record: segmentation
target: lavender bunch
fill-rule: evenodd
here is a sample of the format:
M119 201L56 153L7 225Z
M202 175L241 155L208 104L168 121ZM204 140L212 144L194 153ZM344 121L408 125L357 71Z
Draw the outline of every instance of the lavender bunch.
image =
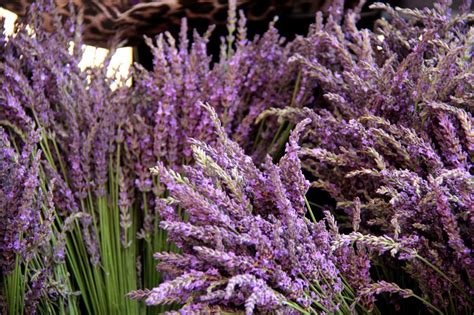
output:
M44 30L40 16L44 12L55 12L54 5L45 1L41 1L31 7L27 21L18 21L15 34L7 39L2 35L0 59L0 74L3 80L3 88L0 92L0 99L7 101L0 103L0 121L13 130L25 135L32 124L37 126L40 138L32 144L36 149L42 148L43 154L37 162L42 174L41 183L48 186L54 181L53 197L56 219L60 233L53 249L56 260L66 259L76 287L80 290L82 303L89 313L100 314L122 312L130 314L138 312L138 304L121 297L138 286L138 275L124 270L136 270L137 242L135 236L139 223L136 219L130 226L121 221L120 212L132 211L132 204L119 203L122 177L120 151L124 144L119 132L128 108L126 89L123 85L115 90L111 88L112 81L106 74L112 51L103 66L81 70L79 65L84 47L80 38L81 14L63 22L57 15L54 22L58 31L50 34ZM134 242L122 247L119 234L124 234ZM132 221L125 216L123 221Z
M379 117L367 116L344 123L333 120L322 120L320 115L315 121L319 127L324 122L332 137L328 138L330 147L337 143L337 149L331 149L320 144L317 148L306 148L301 152L306 162L304 168L314 175L315 181L313 185L328 191L337 202L337 208L346 213L353 223L358 221L361 229L366 233L387 234L397 239L416 238L410 247L442 270L452 281L448 282L434 270L427 269L423 263L412 261L407 265L407 271L417 280L420 287L436 304L449 298L449 292L462 288L458 297L460 305L467 307L466 293L473 274L469 231L472 229L472 199L471 195L473 178L467 169L457 168L451 169L442 163L442 158L433 145L423 139L410 129L396 126ZM338 124L332 129L328 128L331 122ZM405 167L399 165L402 160ZM432 290L435 284L438 290Z
M40 221L41 215L41 202L44 197L44 193L40 190L38 177L39 169L39 153L35 154L33 151L35 142L38 142L38 134L34 133L30 135L30 143L25 146L19 155L12 146L4 129L0 129L1 141L1 180L2 184L1 188L1 205L2 213L1 218L5 223L2 228L1 237L2 261L1 266L2 274L7 274L13 270L15 266L16 255L20 255L27 259L31 259L32 249L39 246L49 234L47 226L50 222L46 222L43 227Z
M163 221L159 225L168 232L168 237L182 250L181 254L162 252L154 255L159 260L158 269L164 273L166 281L152 290L134 292L130 294L133 298L145 299L148 305L175 303L183 304L180 313L245 310L246 314L257 312L270 313L275 312L298 313L287 304L296 303L302 309L318 308L331 312L340 307L334 304L335 298L344 288L330 245L330 236L323 222L314 223L304 217L306 212L304 197L308 184L300 171L300 162L297 156L299 134L304 128L307 122L299 124L291 136L285 155L277 166L267 159L260 170L235 142L229 139L211 106L206 106L215 128L218 140L211 146L196 140L190 141L196 165L183 167L181 175L161 163L151 170L167 188L168 197L157 201ZM311 283L318 283L322 289L319 294L308 294ZM184 210L184 216L179 214L178 209Z
M59 233L54 224L55 217L52 191L55 182L51 182L48 189L41 180L40 169L40 162L41 152L35 149L40 139L38 131L30 126L31 131L21 142L21 136L10 129L0 128L0 217L3 223L0 233L0 277L1 281L0 294L0 311L4 314L36 314L38 309L47 310L53 315L61 309L68 309L72 315L77 312L74 300L67 297L71 292L68 276L65 270L64 261L58 260L54 253L55 244Z
M127 119L123 126L124 152L124 172L129 175L128 190L135 189L139 192L130 194L133 200L138 200L143 216L143 226L137 235L146 242L144 273L145 287L153 287L161 280L154 267L153 252L167 250L163 245L166 235L159 227L160 216L154 199L165 191L162 183L152 178L149 169L159 161L176 170L193 161L192 151L188 139L192 138L211 144L216 141L209 115L199 104L204 101L212 105L223 122L226 133L259 159L271 142L276 121L273 117L260 126L254 124L255 118L270 105L283 107L291 103L292 93L295 88L297 74L295 66L288 66L286 61L291 56L291 48L280 35L272 22L263 36L250 40L246 33L246 20L242 13L237 17L235 2L231 0L229 9L228 36L222 39L221 53L218 62L213 62L208 50L208 44L213 30L212 26L204 35L187 29L186 19L182 21L181 31L178 40L167 33L158 35L154 40L146 39L154 55L153 70L148 71L136 64L133 70L134 83L129 92L128 99L132 109L127 112Z
M358 11L349 11L344 17L336 3L326 20L319 14L307 38L299 38L300 52L290 60L303 66L303 72L321 92L322 98L315 96L314 102L306 104L310 109L290 109L269 111L265 115L275 112L292 121L297 122L309 116L312 121L311 127L306 130L303 147L300 152L304 169L312 176L313 186L325 190L337 201L336 212L347 218L343 227L366 234L387 235L402 242L417 239L408 246L426 261L414 260L412 255L403 255L398 258L405 260L404 269L416 282L418 288L429 301L445 312L469 312L473 305L471 301L473 272L472 254L473 204L472 194L473 186L472 165L473 149L472 108L473 104L472 21L473 15L467 11L472 2L464 1L458 13L452 13L448 1L440 1L431 9L416 10L396 9L377 3L372 8L385 10L388 18L377 21L374 32L357 29Z
M139 287L152 287L159 282L160 276L153 268L152 255L155 251L173 249L165 240L164 232L159 227L160 217L155 209L155 198L164 192L164 186L147 172L158 160L176 169L192 160L191 148L186 139L191 137L212 143L216 137L208 130L211 123L207 112L197 105L199 100L206 100L213 104L226 126L226 133L232 133L249 151L254 145L253 138L265 143L271 134L271 128L263 129L258 133L252 121L268 104L289 104L294 81L295 67L287 67L285 62L289 56L289 49L273 26L259 39L251 41L246 37L245 18L235 19L235 6L231 6L232 15L229 19L229 36L224 40L220 62L214 65L206 51L210 31L202 36L194 32L192 45L188 39L185 21L178 45L169 35L162 35L156 39L154 71L148 72L137 66L133 75L134 85L113 90L106 75L108 60L101 66L81 70L78 65L82 57L81 12L75 15L72 3L73 19L63 21L57 16L53 20L58 32L46 33L41 23L41 12L54 12L54 5L47 1L40 1L32 7L27 21L20 21L14 36L1 38L0 73L5 83L0 97L8 101L0 106L1 120L11 128L26 133L25 127L34 123L38 126L41 139L37 144L44 152L40 163L46 182L55 181L53 196L58 223L68 227L58 240L56 254L68 260L86 310L96 314L116 312L132 313L141 312L136 302L120 298L126 293Z
M270 142L274 125L270 124L258 132L254 123L256 117L270 105L283 107L291 103L291 97L296 77L296 67L287 65L287 61L290 56L291 48L279 34L272 22L268 31L253 40L248 39L246 33L246 20L241 11L238 21L231 0L228 25L229 35L223 40L219 62L214 63L207 51L207 45L213 30L212 26L203 36L193 31L192 42L188 37L189 31L184 19L178 42L168 33L158 35L155 40L146 39L154 55L153 70L147 71L136 64L134 74L135 83L132 90L133 111L125 128L125 138L130 150L130 158L133 170L137 175L136 184L141 191L148 191L151 187L151 179L148 170L158 160L170 166L177 167L192 160L192 151L187 138L192 138L211 143L216 140L211 127L212 123L208 114L198 103L207 102L213 106L221 119L227 133L248 151L259 150ZM257 149L255 141L260 143Z

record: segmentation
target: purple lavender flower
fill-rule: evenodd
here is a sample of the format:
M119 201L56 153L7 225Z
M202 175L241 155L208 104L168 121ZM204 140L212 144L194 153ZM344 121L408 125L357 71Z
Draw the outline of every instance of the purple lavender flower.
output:
M40 134L33 130L23 142L15 136L10 137L4 129L0 127L0 218L4 224L0 229L0 279L2 279L2 288L0 295L4 298L4 290L19 296L5 298L5 304L1 306L2 311L14 313L16 305L10 305L12 301L21 299L25 312L35 314L40 298L45 297L46 282L54 278L53 269L54 264L47 261L51 258L52 249L50 241L53 236L53 224L55 219L53 198L52 194L54 183L54 179L49 183L50 189L46 192L40 181L40 160L41 152L36 150ZM44 262L45 268L38 277L29 278L36 268L38 261ZM21 277L14 284L14 290L6 284L11 282L10 276ZM58 294L59 289L55 288L50 291Z
M181 34L178 42L168 34L160 34L155 40L146 39L154 55L153 70L148 71L136 65L134 72L135 83L132 89L130 98L134 108L127 123L126 140L130 148L129 163L136 175L136 186L143 191L150 191L152 187L148 169L158 161L174 167L191 162L193 153L187 139L192 138L210 143L215 141L208 113L199 105L201 101L207 102L213 106L223 122L226 132L239 142L246 150L251 151L254 143L256 128L254 124L255 118L265 109L272 105L283 107L291 102L291 96L297 68L287 65L286 61L290 55L291 47L285 44L272 23L269 29L261 38L251 41L246 37L245 18L241 13L235 35L238 40L226 43L220 60L213 64L212 59L206 50L212 28L202 36L194 31L191 45L188 37L187 22L183 20ZM263 129L259 134L262 144L271 142L270 130ZM269 124L266 128L274 128Z
M445 2L441 2L433 9L415 10L395 9L383 4L375 4L372 8L385 10L390 19L376 21L374 31L359 30L356 25L358 17L354 12L347 12L344 23L339 24L340 14L332 13L324 24L320 15L307 36L296 40L301 47L290 61L304 68L303 74L321 92L306 109L269 110L265 115L276 113L295 123L309 116L312 122L305 131L300 152L303 166L313 181L312 186L327 191L336 202L335 212L339 214L344 229L356 228L367 237L388 235L401 242L412 240L407 246L431 263L434 269L413 259L413 254L399 256L405 260L406 268L421 290L437 306L443 308L450 304L458 310L467 310L473 305L468 297L474 272L472 261L472 238L469 231L473 229L472 192L472 105L472 80L467 80L472 70L472 32L469 26L467 11L454 14ZM441 270L451 281L447 282L434 268ZM365 244L375 250L375 244ZM362 287L356 283L351 283L355 287Z
M305 295L311 283L324 280L330 285L319 299L323 300L339 293L343 289L324 225L312 223L305 218L304 197L308 184L300 172L300 163L296 154L298 149L298 135L305 126L301 123L293 133L285 155L277 166L267 160L262 171L255 166L251 158L245 155L236 143L229 140L214 111L207 107L216 130L217 142L212 147L196 140L191 143L196 165L184 167L182 175L165 167L162 162L152 170L166 186L170 195L166 201L169 205L178 206L186 211L187 221L173 215L159 225L168 232L168 237L183 250L183 254L159 253L154 256L161 261L157 267L164 272L168 280L149 292L131 293L132 297L143 299L150 305L163 304L174 302L185 305L183 309L204 305L230 310L244 310L248 314L258 311L269 312L280 310L293 311L283 302L293 301L306 307L312 303ZM162 211L168 213L168 206L163 205ZM336 306L326 301L328 309Z
M44 192L40 189L38 177L39 167L39 159L40 153L34 153L34 146L38 140L39 135L36 132L29 135L28 143L25 144L21 154L18 154L12 146L10 141L4 129L0 127L0 144L1 152L0 159L1 167L0 180L1 184L0 199L1 218L4 223L0 232L1 264L1 268L2 274L7 274L14 268L17 256L21 256L27 259L31 259L34 248L38 247L50 231L42 229L41 224L41 202ZM43 235L45 231L47 234Z

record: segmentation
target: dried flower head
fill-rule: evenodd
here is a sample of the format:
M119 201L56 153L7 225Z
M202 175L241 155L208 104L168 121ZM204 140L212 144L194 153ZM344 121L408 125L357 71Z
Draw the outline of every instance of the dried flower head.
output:
M434 270L415 260L406 261L406 269L422 291L435 305L442 307L454 303L453 307L464 311L473 306L464 292L469 292L474 273L472 258L473 202L472 193L474 178L472 174L473 143L472 44L474 34L470 25L473 17L467 10L471 1L465 1L459 12L453 13L446 1L437 3L434 8L420 10L394 9L384 4L375 4L371 8L386 11L388 18L377 20L374 31L357 29L358 14L349 11L341 22L341 16L333 13L325 20L319 15L308 36L299 40L302 49L289 61L303 66L303 73L323 97L314 97L314 102L306 104L312 108L273 110L262 115L278 114L296 123L309 116L313 122L303 135L303 147L300 151L304 168L313 180L312 186L327 191L336 202L336 213L345 213L347 219L339 222L346 229L354 229L360 231L338 240L361 239L369 247L380 247L382 238L386 235L398 241L410 241L408 245L454 281L448 282ZM389 246L385 250L399 250Z
M168 232L168 237L182 249L183 254L159 253L155 256L160 261L157 267L166 274L168 280L150 291L135 293L131 296L142 298L150 305L172 303L184 304L186 308L204 305L229 310L245 310L248 315L255 311L272 312L285 310L291 312L285 301L294 301L306 307L316 300L328 309L336 309L330 298L342 290L342 283L331 252L329 237L323 222L313 223L305 218L304 195L309 185L300 172L300 162L297 155L299 134L307 122L300 123L292 134L286 153L277 166L268 160L262 166L262 170L256 167L250 157L244 154L237 144L228 138L214 111L207 106L219 140L212 147L196 140L191 142L196 165L184 167L183 174L176 173L160 163L151 170L166 185L169 195L161 209L163 220L160 226ZM311 282L328 283L322 295L309 297L305 294ZM176 214L177 207L184 211L186 219Z

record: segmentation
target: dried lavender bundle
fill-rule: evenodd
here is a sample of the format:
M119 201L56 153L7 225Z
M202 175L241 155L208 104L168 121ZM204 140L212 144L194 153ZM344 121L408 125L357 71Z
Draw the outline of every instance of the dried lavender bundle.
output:
M412 255L401 255L399 259L410 259L401 265L416 282L416 286L432 304L448 313L472 311L472 282L474 273L472 257L473 203L473 105L473 14L469 12L471 1L464 1L458 12L452 12L447 1L440 1L431 9L415 10L395 9L383 4L374 4L373 9L384 9L388 17L376 22L375 31L359 30L356 25L358 17L357 12L348 12L344 17L336 6L326 19L319 15L308 36L299 40L299 53L290 60L303 66L303 73L321 93L323 98L314 97L314 102L305 104L312 109L289 109L268 111L265 115L276 113L294 122L310 117L312 121L303 138L303 147L300 151L304 168L313 179L312 185L329 193L337 202L336 212L346 214L354 229L366 234L387 235L401 242L409 240L408 248L426 261L415 260ZM364 242L369 249L375 244Z
M38 310L51 312L67 308L71 314L77 314L77 306L71 295L71 286L64 262L55 252L59 231L54 225L55 217L53 195L54 180L50 182L48 189L40 176L41 169L40 164L41 152L36 149L40 138L39 132L29 125L30 132L26 134L15 134L15 131L0 128L0 217L2 224L0 232L0 313L5 314L36 314ZM47 300L52 304L48 306L39 304Z
M128 190L136 189L142 194L135 197L140 201L144 216L144 224L138 235L148 243L150 248L145 256L145 287L155 286L159 280L153 267L153 256L149 254L163 249L154 244L158 240L165 240L165 234L158 228L159 214L156 210L155 198L160 197L165 189L160 182L152 179L149 169L159 161L176 170L193 161L192 151L188 139L192 138L211 144L216 140L208 112L199 105L202 100L211 104L223 122L226 133L259 159L272 139L276 120L272 118L259 128L254 123L255 119L263 110L272 106L283 107L291 103L292 93L295 88L297 68L286 64L292 49L280 35L272 23L267 32L251 41L246 35L246 20L242 13L238 16L231 4L228 23L229 35L223 40L221 54L217 62L212 62L212 56L207 53L208 42L212 33L212 27L203 35L193 31L190 40L186 20L182 20L182 27L179 38L175 39L166 33L146 40L154 55L153 70L148 71L135 64L133 72L134 83L129 92L129 101L132 105L122 129L125 146L124 165L129 176Z
M90 313L99 314L119 310L131 314L138 309L138 305L120 297L137 287L136 274L123 272L124 268L134 270L136 245L122 250L119 235L120 223L118 201L119 190L117 161L120 161L119 153L120 148L119 127L123 120L127 102L124 87L114 90L110 88L111 80L106 75L108 58L104 66L81 70L79 66L83 46L80 39L80 17L62 22L58 16L55 21L58 32L48 33L44 30L40 16L43 11L54 12L54 7L50 2L40 1L31 7L31 12L27 21L20 21L16 26L16 33L8 38L2 34L0 52L0 74L3 82L0 94L0 123L24 137L32 129L38 128L38 139L31 143L34 150L42 149L43 153L37 162L41 175L40 185L55 183L51 199L60 233L56 233L52 250L55 259L61 261L66 259L76 286L81 292L81 299L86 310ZM54 312L56 302L46 296L39 307L45 307L48 313ZM32 296L41 292L41 288L34 286ZM135 226L126 233L133 234L136 230ZM39 273L37 279L42 280L44 275ZM78 312L69 308L70 313ZM123 273L125 280L120 278Z
M130 149L130 159L133 164L133 172L138 175L136 183L140 190L147 191L152 186L148 170L158 160L174 167L192 161L192 154L188 139L192 138L211 143L215 140L208 113L200 107L199 102L207 102L214 107L222 121L227 133L248 151L252 151L255 142L257 130L254 124L255 119L263 110L272 106L283 107L290 104L296 76L296 67L287 65L287 61L291 54L291 48L280 35L272 23L268 31L252 41L246 37L246 19L241 13L236 25L230 28L232 41L223 42L222 51L219 61L213 64L212 58L207 51L207 44L212 33L212 27L203 36L194 31L191 44L185 19L182 23L182 28L178 42L167 33L159 35L155 40L146 39L154 55L153 70L148 71L137 65L134 74L135 83L132 90L133 111L125 128L125 139ZM262 146L268 145L274 125L268 125L266 130L260 130L258 137Z
M148 41L155 54L154 69L150 72L135 66L133 87L111 90L105 66L81 71L78 66L81 57L80 20L56 21L59 31L49 35L41 30L40 11L52 9L41 0L28 21L35 36L22 23L14 37L0 36L0 74L3 86L0 92L0 124L20 137L34 134L36 123L41 139L30 139L32 146L42 147L43 155L34 159L32 180L44 171L44 177L32 191L23 195L28 205L31 195L52 188L48 202L55 205L56 220L64 225L53 250L56 260L68 259L85 308L91 314L146 312L134 302L123 298L125 293L140 287L148 288L131 295L153 304L182 303L181 313L205 313L233 310L252 312L350 312L346 300L371 306L375 294L387 292L420 299L430 310L451 313L471 311L473 192L472 159L474 147L472 123L473 94L472 31L473 15L466 13L471 3L465 0L458 14L450 13L449 1L439 2L434 9L396 11L379 3L373 8L385 10L389 19L377 21L375 32L356 28L360 6L343 16L342 1L336 1L328 18L319 14L308 35L286 44L273 26L260 38L250 41L246 36L244 16L229 15L229 36L223 40L220 61L214 65L205 49L211 32L193 35L191 44L185 22L178 42L166 34ZM339 223L345 231L352 228L355 233L340 235L334 219L328 214L325 222L312 223L307 220L304 196L307 189L297 154L303 159L303 167L311 176L314 186L326 190L337 202L336 213L345 213ZM285 143L285 132L274 134L275 118L254 126L255 118L271 106L276 108L264 114L279 113L295 124L309 116L310 125L298 125L278 166L267 160L260 170L227 135L258 160L271 144ZM417 283L415 288L405 289L389 281L371 281L369 256L390 252ZM6 247L1 265L10 270L13 255L36 252L13 247L11 240L24 233L27 247L49 232L28 217L18 216L25 224L11 224L3 231ZM157 288L161 276L153 270L152 252L169 248L159 224L184 253L156 253L165 282ZM28 299L36 302L51 269L44 262L29 288ZM3 134L2 151L11 168L11 134ZM217 114L202 108L199 101L209 101ZM2 179L2 193L9 190L11 178ZM159 161L158 176L152 177L148 170ZM357 298L343 289L346 282L356 291ZM216 135L212 130L218 116L222 123ZM303 135L303 148L297 147L298 134ZM393 272L400 272L402 267L389 265ZM2 217L10 217L13 212L2 211ZM181 166L195 160L195 167ZM289 131L293 124L280 128ZM171 198L159 199L168 192ZM21 204L14 211L24 211Z
M334 304L335 298L344 288L331 249L330 235L323 222L314 223L305 218L306 211L304 197L308 184L300 170L300 161L297 155L299 134L308 122L299 124L291 136L285 155L277 166L267 159L260 170L237 144L229 139L211 106L206 106L219 139L211 146L196 140L190 141L196 165L183 167L183 174L178 173L160 163L151 170L166 187L169 194L168 198L160 200L161 227L167 231L169 237L183 252L179 254L163 252L155 254L155 258L159 260L158 269L163 271L167 280L153 290L132 292L131 297L145 300L148 305L175 303L184 304L180 313L245 310L247 315L254 312L273 313L278 312L299 313L287 304L294 301L303 309L317 305L331 313L340 307ZM322 285L321 293L307 294L312 283ZM178 208L185 212L185 218L177 213Z
M14 37L0 36L0 73L4 83L1 91L0 122L20 134L28 134L33 125L38 126L41 138L36 145L44 150L40 165L45 175L45 182L55 181L53 199L58 220L64 224L64 232L59 237L55 253L60 257L68 259L85 307L90 314L119 311L130 314L139 311L136 303L120 297L138 287L151 287L161 280L152 263L152 252L170 248L158 226L159 217L154 210L156 197L163 193L162 184L151 180L148 170L158 160L177 169L192 158L187 138L191 137L211 143L216 140L214 134L209 132L210 120L207 112L197 105L199 100L207 100L215 107L225 124L225 130L250 151L257 137L262 144L271 136L271 125L258 133L253 123L255 117L271 104L285 105L291 102L296 67L286 65L290 50L273 26L261 38L251 41L246 37L245 18L241 15L237 22L234 16L228 20L230 33L223 46L220 61L213 65L206 51L209 34L194 34L192 43L188 41L185 20L178 45L168 34L156 39L154 70L150 73L138 67L133 74L134 86L112 90L106 73L109 57L103 66L87 68L84 72L79 67L83 47L80 36L81 14L75 19L63 21L56 17L57 32L47 33L42 29L41 12L55 10L51 1L40 1L32 6L27 20L18 23ZM137 269L137 274L128 271Z
M43 227L40 221L42 212L41 208L41 201L45 196L39 185L38 175L39 169L39 154L34 152L34 145L38 140L38 133L30 134L30 141L23 149L19 155L10 142L4 129L0 127L0 138L1 150L0 161L1 165L0 172L1 183L0 200L1 218L3 223L0 234L1 261L0 265L2 275L8 275L15 267L17 256L21 256L26 259L30 259L38 246L45 241L49 234L47 225L52 222L45 222Z

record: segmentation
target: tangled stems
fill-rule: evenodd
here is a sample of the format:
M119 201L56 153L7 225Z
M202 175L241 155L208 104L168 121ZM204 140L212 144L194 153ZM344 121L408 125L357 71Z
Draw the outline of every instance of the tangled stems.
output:
M412 297L420 301L435 312L439 314L445 314L441 310L429 302L413 292L412 290L399 288L399 286L393 283L389 283L384 281L380 281L372 284L368 287L360 291L358 296L351 307L352 311L354 308L356 303L360 301L361 297L366 296L370 296L381 293L385 292L390 293L396 293L400 294L403 298L407 298Z
M354 232L347 235L339 235L337 239L333 242L332 247L333 251L342 246L357 242L365 245L370 249L377 251L381 254L388 251L394 258L398 253L401 259L417 259L433 270L452 285L463 294L472 306L472 301L469 295L455 282L451 279L437 267L419 254L416 249L409 248L404 244L393 239L387 236L380 237L371 235L365 235L359 232ZM423 298L415 294L412 290L408 290L410 296L412 296L421 301L429 307L441 314L444 314L441 310ZM374 290L366 289L365 292L359 293L362 295L370 295L368 294ZM391 286L396 286L395 284L382 282Z

